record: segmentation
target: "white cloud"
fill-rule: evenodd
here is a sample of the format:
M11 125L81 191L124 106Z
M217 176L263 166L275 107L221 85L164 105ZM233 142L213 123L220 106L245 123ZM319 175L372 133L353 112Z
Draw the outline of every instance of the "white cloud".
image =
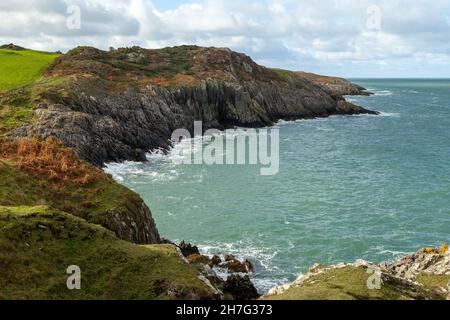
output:
M227 46L247 53L259 62L275 66L354 76L379 75L381 65L385 76L389 71L402 72L399 76L425 74L430 70L429 76L439 76L450 75L450 67L447 61L450 56L450 0L433 1L417 0L413 2L404 0L355 1L351 0L267 0L263 1L213 0L202 0L180 3L169 10L159 10L148 0L17 0L0 3L0 42L16 42L25 46L46 50L67 50L77 45L85 44L100 47L138 45L149 47L158 47L188 43L210 46ZM81 30L66 29L67 7L74 4L81 8ZM369 30L367 22L370 17L366 10L375 3L380 9L380 30Z

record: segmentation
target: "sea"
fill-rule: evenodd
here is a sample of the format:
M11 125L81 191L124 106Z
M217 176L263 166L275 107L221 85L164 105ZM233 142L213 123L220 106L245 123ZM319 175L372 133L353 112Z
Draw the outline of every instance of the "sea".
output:
M279 173L271 176L261 175L259 165L184 164L174 160L200 151L192 148L188 139L176 145L169 153L158 151L148 154L148 162L142 163L129 162L109 164L106 169L117 181L138 193L150 207L158 228L162 236L176 242L183 240L196 244L204 254L233 254L242 259L249 259L256 266L251 278L262 294L274 286L291 282L315 263L330 264L366 259L373 262L392 261L426 246L435 246L450 241L450 79L352 79L373 92L373 96L348 96L347 100L370 109L380 111L381 115L339 116L309 120L281 121L272 129L279 129Z

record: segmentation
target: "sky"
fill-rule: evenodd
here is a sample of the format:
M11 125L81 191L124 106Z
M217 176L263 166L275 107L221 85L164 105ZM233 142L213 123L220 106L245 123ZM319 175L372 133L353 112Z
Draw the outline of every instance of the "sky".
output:
M407 77L450 78L450 0L258 0L175 0L15 0L0 2L0 43L14 43L33 49L64 52L79 45L88 45L103 49L136 45L148 48L157 48L185 44L196 44L202 46L227 47L247 54L262 65L353 78Z

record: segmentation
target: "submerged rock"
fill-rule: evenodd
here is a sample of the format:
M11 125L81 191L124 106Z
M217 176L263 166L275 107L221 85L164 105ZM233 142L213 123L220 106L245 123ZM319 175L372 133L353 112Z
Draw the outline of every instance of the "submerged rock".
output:
M236 259L234 255L229 254L225 254L227 255L224 255L224 260L225 262L232 261Z
M227 269L229 272L234 273L246 273L253 272L254 268L252 264L249 260L246 260L242 262L237 259L233 258L234 259L225 259L225 262L220 264L219 267L222 268Z
M222 261L223 260L219 257L221 256L215 255L211 258L211 264L214 266L218 266Z

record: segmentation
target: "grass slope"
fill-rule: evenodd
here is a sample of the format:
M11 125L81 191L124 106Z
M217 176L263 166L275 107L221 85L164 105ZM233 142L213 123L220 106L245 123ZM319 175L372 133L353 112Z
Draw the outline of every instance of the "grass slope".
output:
M43 206L33 207L23 206L19 207L0 207L0 299L181 299L212 298L206 285L197 278L197 270L180 259L175 247L166 245L139 246L118 239L109 231L99 226L93 225L80 218ZM66 274L67 266L76 265L81 268L81 290L68 290L65 282L70 275Z
M368 290L367 283L368 275L365 268L361 268L346 267L348 268L337 269L318 275L314 276L309 279L301 286L293 287L281 294L267 297L268 300L355 300L386 299L393 300L404 299L400 293L393 288L384 285L381 290Z
M0 205L9 206L16 206L20 205L33 206L37 204L50 205L60 210L75 214L83 218L92 218L121 204L125 198L132 196L132 192L118 184L109 176L99 169L78 159L72 151L53 139L42 142L36 139L24 139L19 141L9 142L2 142L0 146Z
M31 50L6 50L0 49L0 90L8 90L20 87L30 83L39 78L43 69L49 65L60 54L35 51Z
M422 284L422 287L418 287L410 293L406 287L393 282L386 282L381 284L381 289L368 289L367 282L369 275L366 267L360 267L348 266L343 268L337 268L312 276L300 285L295 285L284 292L280 294L264 297L264 299L271 300L407 300L414 299L416 294L423 299L445 299L445 296L436 291L440 287L446 287L450 276L426 275L420 276L418 282Z
M96 224L100 224L111 230L117 231L118 226L114 222L111 213L130 218L137 223L142 223L145 217L141 216L140 209L143 202L137 194L117 183L108 175L101 170L79 159L72 150L65 147L58 141L51 139L42 142L36 139L23 139L18 141L10 142L0 141L0 205L7 206L26 206L47 205L51 207L77 216Z
M39 92L49 88L41 84L37 86L32 86L41 75L43 70L59 56L59 54L27 50L10 50L0 49L0 135L8 132L18 127L32 118Z

